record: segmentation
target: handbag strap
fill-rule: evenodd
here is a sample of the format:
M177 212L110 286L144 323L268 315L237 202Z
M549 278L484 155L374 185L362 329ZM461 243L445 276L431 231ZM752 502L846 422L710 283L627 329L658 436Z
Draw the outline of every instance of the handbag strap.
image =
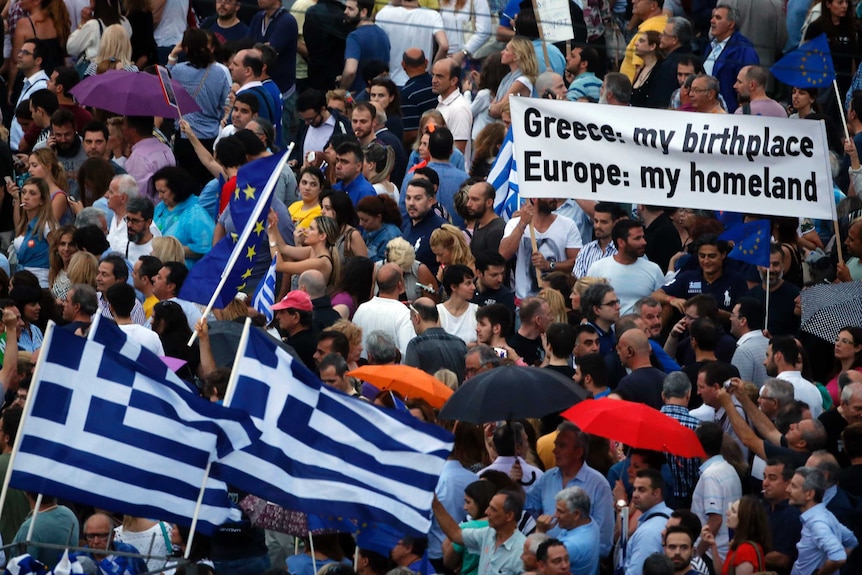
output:
M159 521L159 525L165 542L167 553L170 553L172 549L172 544L171 542L163 521Z
M212 67L212 64L205 69L205 73L200 82L196 90L192 96L194 100L198 95L203 87L205 82Z

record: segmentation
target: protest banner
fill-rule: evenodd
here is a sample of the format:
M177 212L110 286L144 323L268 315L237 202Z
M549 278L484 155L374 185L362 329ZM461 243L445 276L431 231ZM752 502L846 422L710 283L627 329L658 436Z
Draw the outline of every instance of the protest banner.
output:
M537 19L541 26L544 41L552 43L563 42L574 38L574 34L569 7L569 0L535 0L535 7L537 14Z
M521 197L560 197L783 216L834 219L834 207L828 147L823 123L754 116L717 115L520 98L510 99L519 189Z

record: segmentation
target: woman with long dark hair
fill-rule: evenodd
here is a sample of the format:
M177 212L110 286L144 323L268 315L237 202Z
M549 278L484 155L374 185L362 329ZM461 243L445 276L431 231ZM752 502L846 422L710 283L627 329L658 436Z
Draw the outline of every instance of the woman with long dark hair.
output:
M331 299L332 307L342 318L351 319L359 305L370 300L373 294L375 271L374 263L369 258L357 256L347 260L344 264L339 282L335 286L332 292Z
M400 92L397 86L391 79L385 77L381 78L379 77L372 80L369 93L369 98L371 102L378 103L383 107L387 117L386 128L398 137L399 141L403 140L403 127L401 106L400 99Z
M653 74L664 59L664 54L660 47L661 35L656 31L651 30L640 34L635 43L635 54L643 60L643 64L637 68L632 90L631 106L650 108L663 108L667 106L667 102L661 102L658 93L657 74Z
M367 246L368 256L375 263L384 259L386 246L390 240L400 236L401 215L396 202L386 195L364 197L357 205L357 211L360 225L362 229L362 238Z
M42 60L41 68L50 76L54 68L65 65L66 51L66 44L70 34L70 18L65 2L61 0L21 0L16 7L24 12L23 16L18 20L12 33L12 47L11 56L15 58L25 41L35 39L39 41L40 56ZM18 70L15 65L10 65L9 70L8 94L12 94Z
M772 548L771 531L765 509L760 501L752 496L745 496L730 504L726 513L727 527L733 531L733 537L729 543L727 557L720 557L714 536L708 526L704 526L701 534L702 542L701 547L705 544L711 548L715 571L723 575L733 573L749 575L766 569L765 556Z
M339 232L335 242L336 249L342 262L356 256L368 257L368 249L360 233L354 226L358 225L358 217L354 207L348 195L344 193L334 191L330 189L320 194L321 211L322 215L327 216L335 220L338 225Z
M183 117L206 150L212 152L215 140L219 133L224 104L230 91L230 82L226 75L217 66L206 34L203 30L191 28L184 33L181 43L175 47L168 60L168 68L171 72L173 79L178 80L200 107L202 111L185 114ZM182 165L201 183L208 182L211 178L209 171L201 162L188 138L184 135L175 141L174 152L178 165ZM176 64L179 52L184 52L188 60Z
M804 38L806 42L824 33L827 37L839 88L841 94L845 94L849 88L853 76L856 70L856 57L858 45L858 36L853 8L848 0L821 0L821 16L809 25Z
M834 356L835 360L834 377L826 384L826 388L835 406L839 405L841 392L838 383L838 376L845 371L854 370L862 372L862 328L854 326L845 326L839 333L834 345Z
M192 382L198 373L200 362L200 354L199 345L196 340L192 346L186 345L192 334L184 309L177 302L170 300L166 300L156 303L153 308L152 328L159 336L166 356L177 358L188 362L176 372L179 377L188 382Z

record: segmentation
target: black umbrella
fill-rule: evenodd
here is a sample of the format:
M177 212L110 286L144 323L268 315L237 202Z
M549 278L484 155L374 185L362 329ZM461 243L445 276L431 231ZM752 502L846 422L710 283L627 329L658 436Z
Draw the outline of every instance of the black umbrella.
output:
M548 414L563 411L587 397L588 393L572 380L552 370L517 366L507 366L495 368L477 375L464 383L448 400L441 410L439 416L443 420L459 420L477 424L496 421L529 418L538 418Z
M219 320L208 323L208 330L213 356L218 367L232 367L243 330L244 324L236 321ZM285 350L294 358L301 361L293 348L279 339L273 338L281 348ZM251 329L260 330L262 329L253 325Z

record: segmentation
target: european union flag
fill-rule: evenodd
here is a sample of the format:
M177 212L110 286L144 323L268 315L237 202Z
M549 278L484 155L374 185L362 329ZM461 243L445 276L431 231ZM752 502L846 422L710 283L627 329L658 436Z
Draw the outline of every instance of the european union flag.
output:
M215 296L214 308L223 308L233 300L238 292L245 289L247 280L252 274L256 258L261 254L269 259L270 255L266 248L268 240L266 226L272 195L285 152L256 160L241 167L237 174L236 187L229 204L230 214L236 230L243 230L238 234L228 234L213 247L190 271L179 294L180 298L208 306L224 274L227 278L222 288ZM261 209L256 210L262 201Z
M792 87L818 88L830 85L835 77L835 71L827 38L825 33L800 46L787 54L772 66L770 70L776 79Z
M765 267L769 267L769 261L771 230L771 221L767 219L761 219L735 226L720 235L719 239L734 242L734 246L728 257L756 265Z

